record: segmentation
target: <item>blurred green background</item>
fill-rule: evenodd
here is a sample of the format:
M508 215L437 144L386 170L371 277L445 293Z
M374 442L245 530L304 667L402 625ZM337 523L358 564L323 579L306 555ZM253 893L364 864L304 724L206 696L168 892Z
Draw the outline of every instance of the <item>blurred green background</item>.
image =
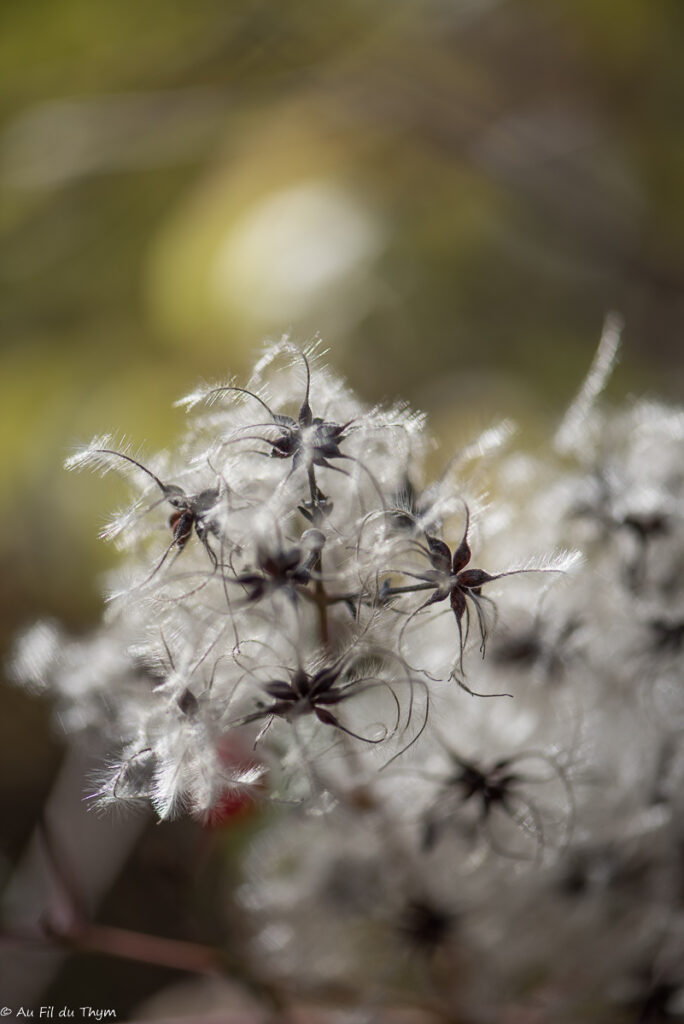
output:
M5 651L13 633L39 616L52 615L80 631L100 613L97 575L115 555L97 540L98 525L125 491L117 482L66 476L61 467L70 445L105 430L122 433L153 448L174 443L184 422L171 403L198 380L246 372L261 339L288 331L300 342L320 333L331 350L330 359L368 400L400 395L429 411L446 445L506 414L521 419L531 438L539 438L571 395L591 359L606 311L616 309L626 318L625 353L616 388L681 396L684 373L684 4L679 0L343 0L327 5L308 0L116 0L31 0L3 5L0 15L0 294L0 488L2 494L0 642ZM0 732L3 871L9 872L25 841L60 755L43 706L7 686Z

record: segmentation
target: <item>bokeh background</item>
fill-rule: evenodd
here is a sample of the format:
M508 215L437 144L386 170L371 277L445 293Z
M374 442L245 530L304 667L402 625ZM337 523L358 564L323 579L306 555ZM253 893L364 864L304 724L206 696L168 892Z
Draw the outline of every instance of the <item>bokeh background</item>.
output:
M684 375L684 3L674 0L345 0L326 5L309 0L116 0L30 0L2 5L0 16L0 321L0 489L2 493L0 643L6 653L16 632L38 617L56 617L75 633L87 629L101 613L98 577L117 556L97 539L98 526L126 490L115 481L66 476L61 466L71 444L103 431L122 433L155 449L180 437L184 418L171 404L200 378L222 378L247 371L260 340L287 332L300 342L322 335L335 365L369 401L400 395L429 412L446 449L503 415L517 418L530 445L547 431L588 367L606 311L618 310L626 321L624 357L612 388L681 398ZM179 937L210 938L215 923L187 882L201 841L192 822L143 831L115 892L99 912L112 923ZM45 705L3 683L0 723L0 879L11 880L63 758L64 742ZM108 1001L126 1011L170 981L166 969L74 959L53 979L52 1000Z

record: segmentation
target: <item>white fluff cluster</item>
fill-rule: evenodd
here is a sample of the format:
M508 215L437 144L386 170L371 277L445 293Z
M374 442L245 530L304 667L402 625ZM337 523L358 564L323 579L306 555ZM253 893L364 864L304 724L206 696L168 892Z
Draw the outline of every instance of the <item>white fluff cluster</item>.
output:
M149 802L161 819L184 810L209 818L229 794L246 792L278 808L247 852L240 898L255 923L249 947L260 965L283 989L362 1007L412 1006L427 1019L485 1021L661 1021L684 1013L684 917L681 894L684 691L680 665L684 638L684 413L648 400L617 411L602 408L599 397L617 350L617 324L609 320L596 363L548 450L532 457L510 451L511 424L491 429L454 456L436 481L426 479L426 455L433 447L422 418L401 407L368 410L322 366L319 353L282 342L269 348L248 382L201 388L183 402L193 416L179 450L147 460L109 438L99 438L69 461L69 467L124 471L136 487L136 500L107 530L128 554L111 588L106 622L92 639L68 644L51 625L37 625L20 643L14 673L29 686L51 689L66 728L104 730L118 751L96 795L100 803Z

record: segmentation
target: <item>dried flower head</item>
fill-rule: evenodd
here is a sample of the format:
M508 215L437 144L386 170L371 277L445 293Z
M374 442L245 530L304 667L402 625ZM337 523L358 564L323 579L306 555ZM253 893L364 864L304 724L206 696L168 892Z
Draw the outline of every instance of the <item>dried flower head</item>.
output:
M425 457L433 446L423 417L402 406L367 408L324 366L318 347L299 348L286 339L268 347L249 380L202 387L183 401L190 419L178 449L146 459L111 438L97 438L68 461L69 468L125 471L134 499L105 533L125 550L121 567L111 576L106 620L91 638L71 642L51 623L32 628L19 643L13 670L24 686L53 693L61 722L71 732L100 729L113 750L93 795L100 806L150 804L161 819L186 811L208 820L227 798L249 795L278 807L248 850L239 898L255 924L246 950L287 992L336 993L351 1005L428 1008L440 1019L500 1020L503 1007L525 1019L541 1004L558 1023L670 1017L684 987L681 876L684 705L679 660L684 632L684 413L650 400L612 411L600 398L618 347L618 323L609 319L594 366L547 451L531 456L508 450L513 427L506 421L463 446L436 480L429 481ZM415 970L397 967L418 948L429 953Z

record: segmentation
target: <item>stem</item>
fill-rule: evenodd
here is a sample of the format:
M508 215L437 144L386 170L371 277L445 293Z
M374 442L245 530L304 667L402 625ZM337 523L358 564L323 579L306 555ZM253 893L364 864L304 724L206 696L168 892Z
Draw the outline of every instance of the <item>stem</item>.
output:
M321 645L327 649L329 645L329 627L327 611L328 600L324 584L321 578L322 574L322 552L319 552L312 566L312 571L318 574L314 588L314 596L317 607L319 622L319 633ZM318 500L318 490L314 465L310 464L308 468L308 477L312 507L312 521L315 527L320 524L321 516Z
M364 596L364 591L357 591L335 594L327 593L321 581L317 581L316 589L314 594L301 589L301 596L315 603L324 603L328 605L351 601L360 602ZM427 582L422 584L409 585L402 587L389 588L384 592L384 596L392 597L402 594L436 589L436 584Z
M219 973L235 967L229 956L220 950L198 944L140 933L129 930L93 924L88 924L68 932L58 930L52 927L46 926L47 936L59 943L78 951L99 953L120 958L201 974Z
M319 628L320 642L326 649L329 645L329 627L327 611L328 603L328 599L324 584L320 578L317 578L315 582L314 593L313 597L316 604L319 621ZM318 573L322 573L322 554L320 551L312 568Z
M423 591L430 589L437 589L436 583L426 582L425 583L388 588L384 592L384 596L393 596L401 594Z
M284 996L275 986L255 972L239 958L220 948L181 940L175 940L125 929L89 923L70 928L58 928L45 921L42 932L4 931L0 937L12 944L53 943L73 952L94 953L201 975L223 974L238 979L250 990L282 1015L279 1019L285 1021L289 1019L288 1008Z
M318 490L315 475L315 469L313 464L310 464L308 468L308 477L312 507L312 513L314 517L314 525L318 525Z

